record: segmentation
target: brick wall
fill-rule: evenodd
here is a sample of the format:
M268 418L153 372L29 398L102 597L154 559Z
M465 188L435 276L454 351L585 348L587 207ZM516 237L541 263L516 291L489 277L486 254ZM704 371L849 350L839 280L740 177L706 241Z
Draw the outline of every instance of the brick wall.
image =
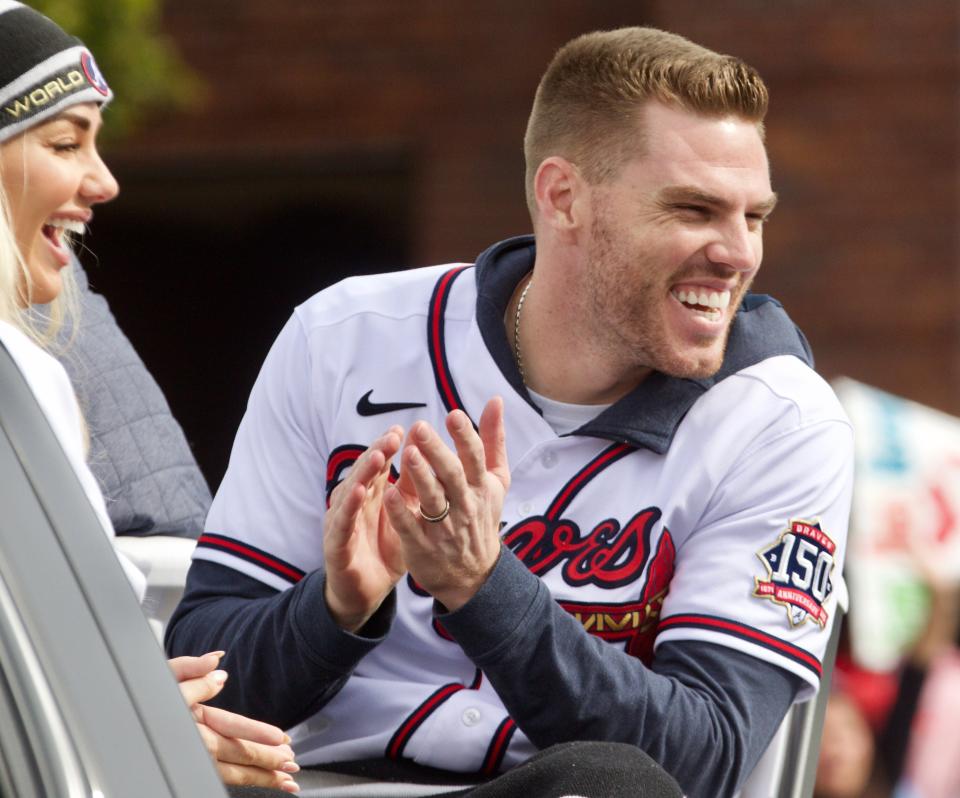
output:
M260 164L312 156L336 167L347 184L353 170L386 152L407 170L405 207L409 265L470 258L491 241L529 229L522 189L522 132L536 83L554 49L580 31L626 24L653 24L681 33L716 49L740 55L759 69L771 87L772 105L767 127L774 181L782 202L767 232L767 255L757 287L781 298L812 341L821 371L829 378L842 373L952 412L960 413L960 343L958 339L958 100L960 12L956 0L726 0L720 4L692 0L525 0L272 0L167 0L163 25L210 88L206 102L192 112L153 119L112 154L122 169L136 176L135 164L252 160Z
M557 47L580 31L645 20L644 2L561 0L516 3L511 0L350 0L277 0L267 3L244 0L168 0L164 22L189 63L205 78L210 89L205 106L189 116L156 120L125 148L128 152L162 154L323 152L346 158L385 148L408 150L416 162L414 249L417 261L471 257L494 237L529 227L522 200L522 135L532 95L543 69Z

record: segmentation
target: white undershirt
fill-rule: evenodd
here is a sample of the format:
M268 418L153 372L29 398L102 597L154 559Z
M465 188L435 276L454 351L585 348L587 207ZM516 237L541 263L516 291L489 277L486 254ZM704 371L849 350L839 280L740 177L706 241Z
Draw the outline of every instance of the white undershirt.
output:
M544 418L559 436L572 432L596 417L610 406L610 404L593 404L589 405L565 403L554 400L539 394L527 387L527 392L541 410Z

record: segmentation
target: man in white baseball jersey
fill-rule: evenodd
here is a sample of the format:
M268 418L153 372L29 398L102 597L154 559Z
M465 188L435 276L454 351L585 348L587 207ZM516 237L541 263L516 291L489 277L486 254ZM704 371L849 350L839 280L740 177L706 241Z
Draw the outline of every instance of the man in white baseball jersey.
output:
M526 134L527 194L535 234L494 244L471 265L449 265L344 281L302 304L276 340L256 384L167 641L172 654L224 648L232 678L223 694L226 706L292 729L299 763L377 774L410 762L447 773L507 779L538 751L569 741L603 741L644 751L673 775L688 797L731 795L756 762L792 701L814 692L837 601L852 482L852 430L830 388L813 370L806 342L775 300L746 293L762 261L762 228L775 203L763 139L767 89L751 67L659 30L632 28L578 37L559 51L540 84Z

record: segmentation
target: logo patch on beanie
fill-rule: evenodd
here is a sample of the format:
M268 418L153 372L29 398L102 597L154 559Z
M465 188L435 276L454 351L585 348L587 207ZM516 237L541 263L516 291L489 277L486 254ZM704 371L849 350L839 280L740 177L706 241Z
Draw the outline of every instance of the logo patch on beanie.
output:
M79 60L52 72L19 95L11 98L3 103L0 112L0 130L9 125L18 125L22 127L36 117L42 118L56 112L66 99L92 88L100 95L109 98L110 90L94 59L88 51L83 51Z
M107 96L110 90L91 53L85 51L81 58L81 65L85 75L92 86L103 96Z

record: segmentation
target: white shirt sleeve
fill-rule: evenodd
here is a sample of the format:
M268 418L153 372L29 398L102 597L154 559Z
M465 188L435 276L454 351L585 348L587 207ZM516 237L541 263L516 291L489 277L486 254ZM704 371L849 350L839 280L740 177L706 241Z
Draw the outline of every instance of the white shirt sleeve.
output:
M314 373L308 342L298 317L294 315L278 336L261 369L236 436L226 474L214 498L203 535L193 555L195 559L205 559L227 565L282 591L322 564L322 532L326 506L326 468L316 387L318 380L323 386L322 394L337 396L338 386Z
M85 459L85 435L81 412L70 380L62 366L51 356L11 325L0 321L0 338L20 369L66 455L105 533L112 541L114 537L102 493ZM139 600L143 598L146 587L146 577L122 553L117 552L121 565Z
M777 664L805 679L810 688L799 697L806 698L819 684L820 668L840 598L846 595L842 572L853 483L853 436L851 426L838 410L838 415L783 413L793 421L773 424L738 454L735 464L722 475L696 528L678 549L676 568L664 605L657 644L670 640L697 639L726 645Z

